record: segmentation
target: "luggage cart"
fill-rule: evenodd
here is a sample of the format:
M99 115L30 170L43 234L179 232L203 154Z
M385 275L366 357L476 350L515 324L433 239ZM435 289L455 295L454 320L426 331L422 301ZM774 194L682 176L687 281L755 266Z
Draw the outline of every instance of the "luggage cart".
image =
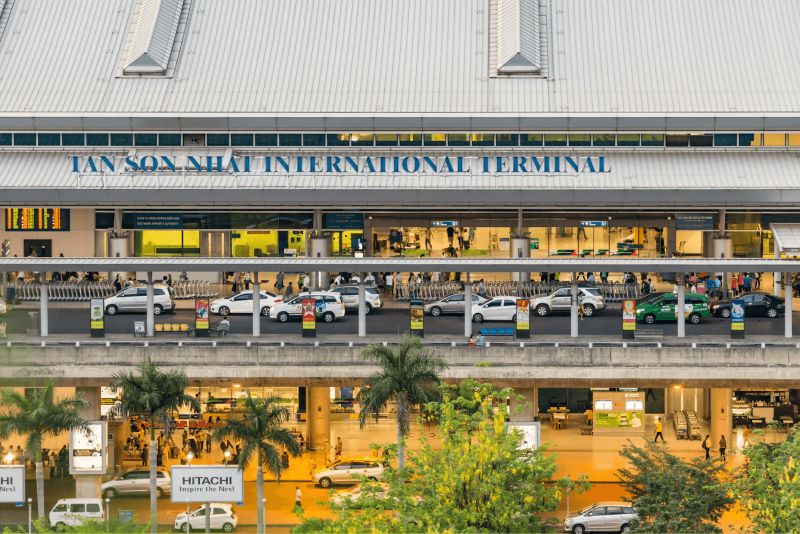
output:
M701 434L702 430L698 419L694 411L686 411L687 426L688 430L689 439L694 440L699 440L703 438Z
M688 439L688 426L686 416L683 411L676 410L674 412L673 421L675 429L677 439Z

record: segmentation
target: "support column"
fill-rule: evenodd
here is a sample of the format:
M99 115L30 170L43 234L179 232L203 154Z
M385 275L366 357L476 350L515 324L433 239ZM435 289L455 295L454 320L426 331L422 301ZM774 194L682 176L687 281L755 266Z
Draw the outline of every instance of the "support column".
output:
M510 400L510 422L528 422L535 421L538 415L538 402L537 404L538 391L535 386L530 388L515 388L515 393L525 398L523 399L516 399L512 397Z
M330 448L330 387L307 387L308 395L308 426L309 450L323 450L327 441ZM325 459L330 462L330 457Z
M464 300L465 305L464 318L464 334L465 338L471 337L472 333L472 292L471 273L467 272L466 275L466 281L464 287Z
M710 392L710 425L709 433L713 448L717 447L720 439L724 434L728 447L728 452L735 446L732 433L733 427L731 409L731 390L726 388L712 388Z
M49 322L48 311L49 291L49 287L47 279L47 272L42 272L40 282L40 337L47 337L49 334Z
M358 337L366 337L366 319L367 313L366 292L365 281L366 273L361 272L359 276L358 291L358 301L359 305L358 310Z
M579 319L578 314L578 308L579 304L578 299L578 292L577 275L573 272L571 275L570 314L570 337L578 337L579 333L579 328L578 323Z
M316 258L330 257L330 240L329 236L324 236L321 234L316 234L310 238L310 243L311 257ZM312 285L315 290L328 290L328 273L320 271L319 272L313 273L311 277L312 281Z
M101 396L100 387L76 387L76 394L82 397L87 403L80 411L80 415L88 421L95 421L100 420L100 414ZM97 498L101 497L101 491L102 475L75 475L75 489L77 498ZM106 443L106 449L113 447L114 443ZM108 449L103 452L108 460ZM113 464L110 470L113 473Z
M775 272L774 271L773 276L774 283L773 292L776 296L780 296L781 292L780 282L781 280L781 273ZM780 248L777 241L773 235L774 249L774 259L779 260L781 256Z
M153 276L153 272L146 272L146 337L154 337L154 297Z
M261 334L261 313L260 290L260 281L258 277L259 273L257 271L252 273L253 292L252 331L253 337L259 337Z
M523 236L515 236L512 234L510 241L510 258L530 258L530 238ZM511 281L527 281L530 275L524 272L511 272Z
M677 302L676 306L677 320L677 335L680 339L685 337L685 294L684 273L677 273L676 279L677 291Z
M785 338L791 338L793 334L792 329L793 328L792 321L793 312L792 308L793 290L791 280L791 273L785 273L786 279L784 286L785 296Z

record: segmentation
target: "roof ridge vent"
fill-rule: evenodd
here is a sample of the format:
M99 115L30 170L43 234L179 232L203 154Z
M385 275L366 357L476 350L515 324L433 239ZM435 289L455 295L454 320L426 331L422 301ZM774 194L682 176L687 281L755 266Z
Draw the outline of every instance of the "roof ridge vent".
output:
M123 75L139 74L165 75L173 48L185 0L137 0L128 37L128 47L123 64Z
M539 74L541 70L540 25L539 0L496 0L496 66L498 74Z
M0 0L0 40L1 40L8 22L14 4L14 0Z

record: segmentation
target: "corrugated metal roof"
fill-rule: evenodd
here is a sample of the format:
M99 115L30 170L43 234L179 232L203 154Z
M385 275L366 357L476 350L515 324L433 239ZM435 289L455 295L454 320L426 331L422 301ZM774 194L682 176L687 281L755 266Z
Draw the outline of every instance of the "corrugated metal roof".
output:
M771 223L770 228L776 241L780 251L795 254L800 253L800 224L784 223Z
M116 74L136 0L16 0L0 48L0 113L180 113L426 114L725 113L800 113L800 73L797 67L796 27L800 26L800 3L795 0L616 0L612 2L587 2L583 0L549 0L541 2L547 22L548 77L489 77L489 0L301 0L195 0L183 47L172 78L117 78Z

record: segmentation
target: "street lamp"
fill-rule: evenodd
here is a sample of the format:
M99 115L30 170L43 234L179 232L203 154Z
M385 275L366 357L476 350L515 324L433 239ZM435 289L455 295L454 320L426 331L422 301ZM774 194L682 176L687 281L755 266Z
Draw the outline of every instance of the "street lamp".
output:
M110 503L111 499L108 497L105 498L106 510L106 528L107 534L110 530Z
M231 456L231 454L229 450L226 450L224 453L224 465L228 465L229 460Z
M28 534L32 534L32 498L29 497L27 500L28 508Z
M8 465L9 465L13 462L14 458L14 454L12 452L8 452L3 458L3 461Z

